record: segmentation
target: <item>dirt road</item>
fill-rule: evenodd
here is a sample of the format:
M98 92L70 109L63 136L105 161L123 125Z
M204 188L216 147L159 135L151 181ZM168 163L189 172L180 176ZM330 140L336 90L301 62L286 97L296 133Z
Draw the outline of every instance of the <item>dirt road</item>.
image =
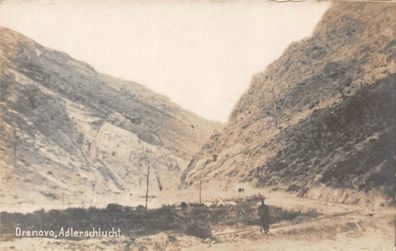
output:
M242 193L232 189L225 191L220 188L208 187L201 192L205 203L232 203L232 200L240 199L260 193L266 197L267 204L289 210L309 211L314 210L322 214L318 218L292 224L284 222L271 226L270 235L262 234L257 226L240 226L216 227L212 230L213 238L205 240L172 232L164 232L159 234L137 238L125 237L118 239L92 239L77 241L40 238L32 239L27 238L4 241L0 244L0 250L89 250L186 250L190 251L197 250L235 250L239 251L262 250L269 251L274 250L316 250L363 250L384 251L392 250L394 246L394 219L395 213L394 208L365 205L353 205L302 198L288 193L251 188L247 189ZM189 202L198 202L198 191L193 189L156 194L149 202L149 206L154 207L164 204L177 204L182 201ZM135 204L131 199L118 198L122 204ZM106 204L106 200L100 203Z

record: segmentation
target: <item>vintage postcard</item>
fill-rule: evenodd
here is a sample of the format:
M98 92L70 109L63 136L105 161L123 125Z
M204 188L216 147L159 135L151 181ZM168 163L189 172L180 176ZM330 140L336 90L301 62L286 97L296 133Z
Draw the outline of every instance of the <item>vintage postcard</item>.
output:
M396 1L238 1L183 0L179 1L107 0L1 0L0 8L0 250L234 250L241 251L396 250L395 176L396 148Z

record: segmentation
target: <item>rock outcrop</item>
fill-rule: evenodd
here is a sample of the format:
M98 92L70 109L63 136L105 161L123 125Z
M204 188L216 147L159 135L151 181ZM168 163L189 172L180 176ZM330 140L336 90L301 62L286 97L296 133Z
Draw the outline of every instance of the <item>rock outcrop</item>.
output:
M275 61L264 71L253 76L250 87L235 107L228 123L222 132L214 134L201 150L192 160L182 179L183 184L187 186L196 183L201 175L207 180L219 180L228 177L236 182L250 182L258 186L263 186L306 194L318 187L345 189L360 192L378 191L388 195L392 194L393 181L395 173L395 107L396 81L394 60L396 55L396 5L383 3L333 3L332 7L327 11L311 36L299 42L292 43L280 58Z
M97 72L91 66L73 59L64 53L46 48L18 33L5 28L0 28L0 124L0 166L2 170L0 192L4 204L21 203L38 204L42 202L65 200L78 203L89 202L92 191L97 198L123 193L128 195L144 188L147 166L151 166L153 189L168 189L178 184L181 171L185 168L188 162L219 124L204 119L175 105L166 97L156 94L137 83L120 80Z

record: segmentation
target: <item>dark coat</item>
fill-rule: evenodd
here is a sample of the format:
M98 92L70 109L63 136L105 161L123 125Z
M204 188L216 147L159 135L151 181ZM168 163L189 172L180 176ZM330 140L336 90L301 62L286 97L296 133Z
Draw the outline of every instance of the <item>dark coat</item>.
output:
M269 225L269 207L267 205L263 204L258 207L258 214L262 225Z

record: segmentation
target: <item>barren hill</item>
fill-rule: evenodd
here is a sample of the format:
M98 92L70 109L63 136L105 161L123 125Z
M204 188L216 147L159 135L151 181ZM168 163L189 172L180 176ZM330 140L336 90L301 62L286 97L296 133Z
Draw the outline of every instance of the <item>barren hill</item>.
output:
M167 189L178 183L178 177L192 156L209 137L218 124L204 119L175 105L165 97L156 94L137 83L120 80L97 72L87 64L75 60L64 53L46 48L16 32L0 27L0 108L0 133L1 201L7 205L18 203L40 204L41 202L66 200L75 202L90 201L92 186L96 197L108 197L116 193L135 194L136 190L143 189L148 164L152 167L152 189Z
M235 107L228 123L222 132L214 134L191 161L182 181L186 187L198 182L200 174L206 180L224 180L224 177L235 182L249 182L255 185L296 192L302 195L321 197L325 196L340 201L358 201L357 197L351 198L351 193L366 193L373 192L391 195L395 163L395 103L396 81L394 60L396 55L396 4L354 3L334 3L332 7L327 11L311 36L299 42L292 43L280 58L275 61L264 71L253 75L250 87Z

